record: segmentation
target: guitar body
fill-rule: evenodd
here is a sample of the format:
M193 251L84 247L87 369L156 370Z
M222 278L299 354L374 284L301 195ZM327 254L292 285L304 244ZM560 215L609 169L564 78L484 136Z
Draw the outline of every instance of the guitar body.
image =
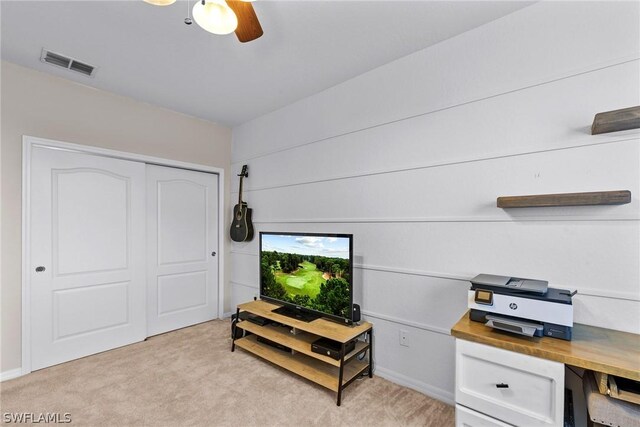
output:
M242 242L249 241L253 238L254 232L251 216L252 216L252 209L248 208L247 202L242 201L243 178L248 177L247 165L243 165L241 173L237 176L240 176L238 204L235 205L233 211L233 220L230 229L230 236L233 241L238 242Z
M233 241L238 242L250 241L253 238L254 232L251 216L252 216L252 209L248 208L246 203L243 202L241 205L237 204L234 207L234 219L230 228L230 236Z

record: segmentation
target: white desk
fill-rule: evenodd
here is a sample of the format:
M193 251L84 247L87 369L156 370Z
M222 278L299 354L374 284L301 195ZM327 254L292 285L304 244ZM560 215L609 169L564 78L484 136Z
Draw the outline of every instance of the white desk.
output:
M534 426L562 426L564 410L564 364L640 381L640 335L633 334L578 324L573 326L573 341L567 341L551 338L528 338L492 329L479 322L472 322L466 313L450 331L456 339L456 424L471 426L503 426L507 424Z

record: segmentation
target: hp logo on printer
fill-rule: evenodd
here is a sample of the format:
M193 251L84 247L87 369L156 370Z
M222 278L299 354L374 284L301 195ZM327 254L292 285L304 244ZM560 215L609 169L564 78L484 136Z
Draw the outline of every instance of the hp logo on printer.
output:
M515 310L518 308L517 304L515 303L510 303L509 306L510 309Z

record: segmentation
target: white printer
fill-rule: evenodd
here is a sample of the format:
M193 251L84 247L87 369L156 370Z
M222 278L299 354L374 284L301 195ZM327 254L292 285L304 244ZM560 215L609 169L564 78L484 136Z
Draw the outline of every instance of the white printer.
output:
M468 304L471 320L484 323L488 326L498 329L528 336L547 336L571 341L571 335L573 323L573 312L572 297L575 293L563 289L549 288L546 281L485 274L480 274L471 280L471 287L468 293Z

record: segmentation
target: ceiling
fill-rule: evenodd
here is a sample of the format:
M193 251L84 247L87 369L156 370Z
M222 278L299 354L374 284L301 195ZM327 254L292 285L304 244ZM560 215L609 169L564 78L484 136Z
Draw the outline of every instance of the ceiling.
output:
M146 102L229 126L237 125L335 85L377 67L513 12L532 3L514 1L255 1L254 7L265 31L264 37L246 44L239 43L234 35L218 36L207 33L196 25L187 26L183 22L187 12L187 1L180 1L169 7L152 6L141 1L4 1L0 2L2 59ZM85 77L39 61L42 47L99 67L94 77Z

